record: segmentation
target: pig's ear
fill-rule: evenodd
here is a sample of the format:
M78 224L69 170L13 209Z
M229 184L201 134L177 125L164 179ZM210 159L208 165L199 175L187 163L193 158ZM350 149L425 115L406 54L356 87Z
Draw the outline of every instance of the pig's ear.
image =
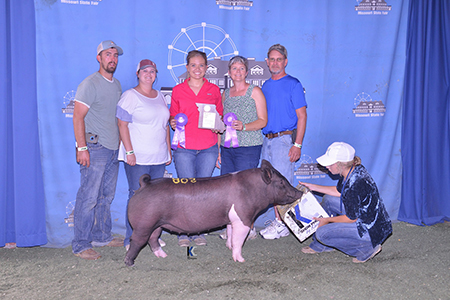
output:
M262 177L263 180L267 185L271 183L273 174L273 169L269 162L268 162L265 160L263 160L261 165Z
M272 166L269 161L268 161L264 159L263 159L261 163L261 168L266 167L267 167L271 168Z

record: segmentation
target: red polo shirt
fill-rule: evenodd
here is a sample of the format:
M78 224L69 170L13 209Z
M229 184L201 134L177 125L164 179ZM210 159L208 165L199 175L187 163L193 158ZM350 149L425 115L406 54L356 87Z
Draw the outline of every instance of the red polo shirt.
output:
M188 121L185 127L186 149L197 150L203 150L209 148L217 143L218 139L217 134L213 133L210 129L198 129L199 113L196 103L215 104L217 112L222 116L223 114L223 108L220 91L218 86L209 82L203 77L204 83L197 96L188 85L188 79L182 83L177 85L173 88L171 100L170 113L173 117L179 113L184 113L188 117Z

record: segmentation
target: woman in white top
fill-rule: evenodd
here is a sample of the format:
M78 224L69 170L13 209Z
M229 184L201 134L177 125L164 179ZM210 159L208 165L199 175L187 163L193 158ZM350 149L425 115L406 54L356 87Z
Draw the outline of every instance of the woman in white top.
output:
M136 87L128 90L123 93L117 107L117 114L121 143L119 149L119 160L124 161L124 165L129 187L129 200L134 194L139 187L139 179L142 174L150 174L151 179L162 178L164 174L166 165L170 164L172 159L170 148L170 130L168 125L168 121L170 116L169 110L162 94L153 88L153 84L156 79L157 71L156 64L150 60L144 59L138 64L137 71L137 75L139 83ZM126 212L126 234L124 244L128 250L132 231Z

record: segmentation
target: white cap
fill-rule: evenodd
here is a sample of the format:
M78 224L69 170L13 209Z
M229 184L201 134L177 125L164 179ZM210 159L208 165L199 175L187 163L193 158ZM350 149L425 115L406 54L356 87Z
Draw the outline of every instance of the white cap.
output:
M319 164L323 166L329 166L337 162L348 162L353 160L355 155L355 149L350 145L346 143L342 142L335 142L329 146L325 154L316 159Z

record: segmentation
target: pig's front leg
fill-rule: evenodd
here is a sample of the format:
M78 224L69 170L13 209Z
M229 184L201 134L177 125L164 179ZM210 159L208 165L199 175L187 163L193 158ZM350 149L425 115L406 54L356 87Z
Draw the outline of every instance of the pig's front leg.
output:
M161 235L162 229L161 227L160 227L153 231L153 232L150 237L148 242L155 256L164 258L168 256L167 255L162 249L159 243L159 236Z
M229 214L229 218L231 222L232 232L232 237L228 236L228 239L231 239L232 255L234 261L244 262L245 261L242 255L242 247L250 229L250 227L245 225L244 224L237 214L234 208L234 203L230 210Z

